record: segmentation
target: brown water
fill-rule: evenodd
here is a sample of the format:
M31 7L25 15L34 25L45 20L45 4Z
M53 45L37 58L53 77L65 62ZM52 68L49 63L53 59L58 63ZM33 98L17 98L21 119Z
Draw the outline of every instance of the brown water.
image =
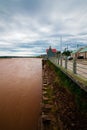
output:
M0 59L0 130L37 130L38 124L38 122L40 111L41 91L42 83L42 70L41 59L25 58L14 58L10 59Z

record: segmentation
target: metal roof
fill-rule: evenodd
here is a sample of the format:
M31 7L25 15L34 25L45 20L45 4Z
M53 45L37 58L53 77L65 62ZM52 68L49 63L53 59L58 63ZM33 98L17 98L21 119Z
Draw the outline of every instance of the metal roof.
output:
M72 54L74 54L78 52L82 52L80 51L84 49L83 48L79 48L79 49L73 51Z
M87 52L87 47L86 47L84 48L79 52Z
M76 50L75 50L71 53L74 54L78 51Z

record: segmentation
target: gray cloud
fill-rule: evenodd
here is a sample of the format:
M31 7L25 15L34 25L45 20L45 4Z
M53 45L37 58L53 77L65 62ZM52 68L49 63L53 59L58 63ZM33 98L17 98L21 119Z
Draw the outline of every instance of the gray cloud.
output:
M0 55L6 54L13 55L35 55L43 53L45 53L45 49L51 45L52 47L56 47L59 51L60 47L60 36L62 36L63 42L63 48L65 47L66 42L71 44L74 45L76 41L81 45L87 45L87 9L86 4L87 6L87 0L81 1L83 0L55 0L55 2L52 0L4 0L0 0Z

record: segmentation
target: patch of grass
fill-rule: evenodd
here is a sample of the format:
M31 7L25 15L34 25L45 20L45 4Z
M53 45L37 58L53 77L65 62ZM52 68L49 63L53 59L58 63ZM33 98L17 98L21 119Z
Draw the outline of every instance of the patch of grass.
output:
M50 101L46 100L41 101L45 104L49 104L47 103Z

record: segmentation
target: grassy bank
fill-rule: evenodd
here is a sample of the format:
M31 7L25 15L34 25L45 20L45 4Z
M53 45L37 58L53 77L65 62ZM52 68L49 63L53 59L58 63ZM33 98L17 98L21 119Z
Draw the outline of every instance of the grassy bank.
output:
M87 114L87 92L86 92L82 89L75 83L66 75L57 67L54 65L49 61L47 61L50 68L55 71L56 75L54 82L56 84L58 84L62 87L67 88L65 89L75 97L75 101L77 105L79 111L85 114Z

